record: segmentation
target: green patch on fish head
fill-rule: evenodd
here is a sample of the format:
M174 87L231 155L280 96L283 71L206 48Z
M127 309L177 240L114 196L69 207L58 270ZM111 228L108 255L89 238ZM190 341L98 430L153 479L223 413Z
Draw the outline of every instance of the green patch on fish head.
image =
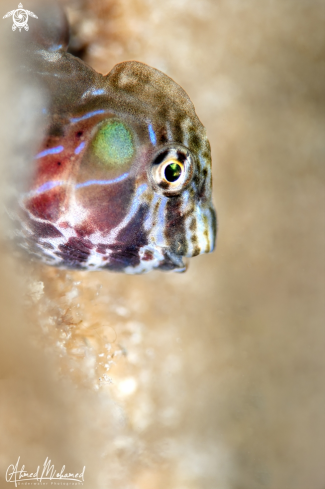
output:
M118 167L123 166L130 162L134 154L134 147L133 138L131 132L123 122L112 119L103 124L100 128L93 142L94 153L104 165Z

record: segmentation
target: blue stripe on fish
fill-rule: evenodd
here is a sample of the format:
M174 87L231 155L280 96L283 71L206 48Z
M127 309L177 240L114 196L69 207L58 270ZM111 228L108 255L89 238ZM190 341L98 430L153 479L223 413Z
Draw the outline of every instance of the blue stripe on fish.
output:
M103 89L96 89L98 90L93 90L92 93L94 95L101 95L105 93L105 90Z
M75 185L75 188L79 188L86 187L92 185L105 185L117 183L123 180L128 177L129 173L126 173L120 176L115 179L111 180L92 180L81 183Z
M51 181L47 182L38 188L33 192L32 191L33 196L35 194L39 194L52 189L63 184L65 182L59 181Z
M105 110L101 109L100 110L94 111L87 114L81 117L77 118L72 118L69 120L73 123L75 123L84 120L88 119L96 115L97 115L101 114L105 112Z
M156 135L153 129L152 124L149 124L148 128L149 132L150 139L152 144L155 145L156 145L157 142Z
M64 147L63 146L60 146L56 147L50 148L41 152L36 155L35 159L38 159L49 155L61 153L64 149Z
M79 154L85 146L85 142L83 142L75 149L74 153L75 151L75 154Z
M91 180L77 184L76 183L75 188L81 188L93 185L107 185L117 183L124 180L125 179L129 176L129 172L124 174L114 179L110 180ZM52 189L53 188L58 187L56 186L66 185L66 182L60 181L49 181L44 184L31 193L33 194L33 195L42 193Z

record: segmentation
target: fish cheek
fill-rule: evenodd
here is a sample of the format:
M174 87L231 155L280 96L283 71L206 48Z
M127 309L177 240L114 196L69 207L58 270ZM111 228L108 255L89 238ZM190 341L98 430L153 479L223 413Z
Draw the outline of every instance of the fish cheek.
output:
M92 228L103 233L108 233L120 223L126 215L130 206L135 188L134 178L130 174L131 168L134 161L136 152L133 134L127 125L118 119L110 118L99 125L80 164L79 170L76 181L76 200L87 212L87 221L92 223Z
M122 181L113 184L103 185L92 185L78 189L76 193L76 200L80 203L81 207L87 210L87 221L92 224L92 228L103 233L108 233L117 226L123 220L127 213L132 201L135 188L135 183L134 179L128 178Z

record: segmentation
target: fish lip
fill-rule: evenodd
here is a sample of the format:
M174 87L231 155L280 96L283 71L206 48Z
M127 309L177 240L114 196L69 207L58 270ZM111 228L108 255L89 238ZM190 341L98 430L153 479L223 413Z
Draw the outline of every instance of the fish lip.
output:
M189 260L186 256L178 255L173 252L168 250L164 250L164 259L160 265L167 265L174 264L173 268L169 268L170 271L179 273L183 273L187 271L189 264Z

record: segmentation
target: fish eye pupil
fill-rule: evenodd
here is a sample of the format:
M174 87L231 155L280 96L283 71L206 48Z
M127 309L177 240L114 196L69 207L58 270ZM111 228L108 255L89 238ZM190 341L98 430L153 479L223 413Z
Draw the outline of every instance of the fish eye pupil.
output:
M164 172L166 180L169 182L174 182L179 179L180 176L182 172L182 166L177 163L172 163L168 165L167 165Z

